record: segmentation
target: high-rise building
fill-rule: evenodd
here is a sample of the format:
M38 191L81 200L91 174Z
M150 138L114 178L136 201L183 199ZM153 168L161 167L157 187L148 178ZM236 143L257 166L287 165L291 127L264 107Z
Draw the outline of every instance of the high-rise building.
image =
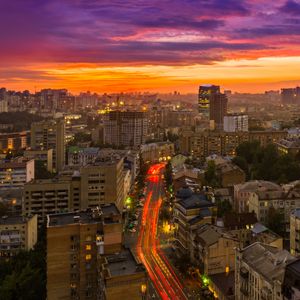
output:
M148 120L146 112L136 111L111 111L104 116L104 144L119 146L139 146L145 142L147 137L148 131Z
M224 117L227 113L227 108L228 100L226 95L221 93L216 93L218 94L213 94L210 100L209 111L209 115L210 121L213 125L213 129L215 129L222 130L223 128Z
M223 129L223 119L227 112L227 106L228 100L226 95L221 93L219 86L211 85L201 85L199 88L198 104L199 106L199 113L211 122L213 129Z
M65 163L65 123L63 119L55 121L53 120L41 121L43 122L32 123L31 128L31 149L53 149L53 169L56 171L60 171L64 167Z
M48 216L47 225L47 299L51 300L62 299L104 299L103 294L103 283L100 279L101 266L102 262L102 255L110 255L121 251L122 239L122 216L114 204L108 204L96 209L77 212L56 214Z
M233 132L248 131L248 115L238 114L229 114L225 116L224 117L224 126L223 130L226 132Z
M200 113L207 117L209 117L210 109L210 102L213 95L221 93L220 92L220 87L215 85L201 85L199 88L198 100L198 104L199 112Z

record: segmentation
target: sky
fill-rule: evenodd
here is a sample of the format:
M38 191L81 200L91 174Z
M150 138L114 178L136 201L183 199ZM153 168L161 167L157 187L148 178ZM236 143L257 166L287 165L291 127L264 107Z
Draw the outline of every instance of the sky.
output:
M82 91L105 92L134 92L138 91L196 93L199 85L208 83L221 85L222 89L230 89L234 91L254 93L284 87L293 87L300 84L300 0L147 0L13 0L0 0L0 85L15 90L39 90L43 88L66 88L75 93Z

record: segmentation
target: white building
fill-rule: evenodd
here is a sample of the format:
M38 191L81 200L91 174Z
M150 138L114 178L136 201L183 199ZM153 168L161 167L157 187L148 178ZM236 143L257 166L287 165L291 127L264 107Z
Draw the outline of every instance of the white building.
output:
M248 131L248 115L238 114L231 114L233 115L228 115L224 116L224 131L227 132L244 132Z

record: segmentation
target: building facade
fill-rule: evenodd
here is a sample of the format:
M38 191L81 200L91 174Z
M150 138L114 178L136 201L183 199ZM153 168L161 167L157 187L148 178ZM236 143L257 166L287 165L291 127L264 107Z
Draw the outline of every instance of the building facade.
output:
M248 130L248 115L238 114L226 114L228 115L224 116L224 124L223 128L225 132L247 132Z

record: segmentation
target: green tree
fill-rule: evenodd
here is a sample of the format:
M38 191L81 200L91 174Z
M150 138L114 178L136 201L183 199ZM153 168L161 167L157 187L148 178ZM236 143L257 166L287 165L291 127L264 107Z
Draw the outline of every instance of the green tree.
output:
M285 225L284 216L283 212L279 210L275 210L275 209L273 206L269 208L267 218L267 227L271 230L278 234L278 235L283 236L285 235Z
M217 215L218 217L222 217L226 214L232 212L232 206L230 202L227 199L223 201L219 200L217 202Z
M205 170L204 176L206 184L213 187L217 187L220 186L219 180L216 173L216 166L214 161L213 160L209 160L207 165L206 172Z

